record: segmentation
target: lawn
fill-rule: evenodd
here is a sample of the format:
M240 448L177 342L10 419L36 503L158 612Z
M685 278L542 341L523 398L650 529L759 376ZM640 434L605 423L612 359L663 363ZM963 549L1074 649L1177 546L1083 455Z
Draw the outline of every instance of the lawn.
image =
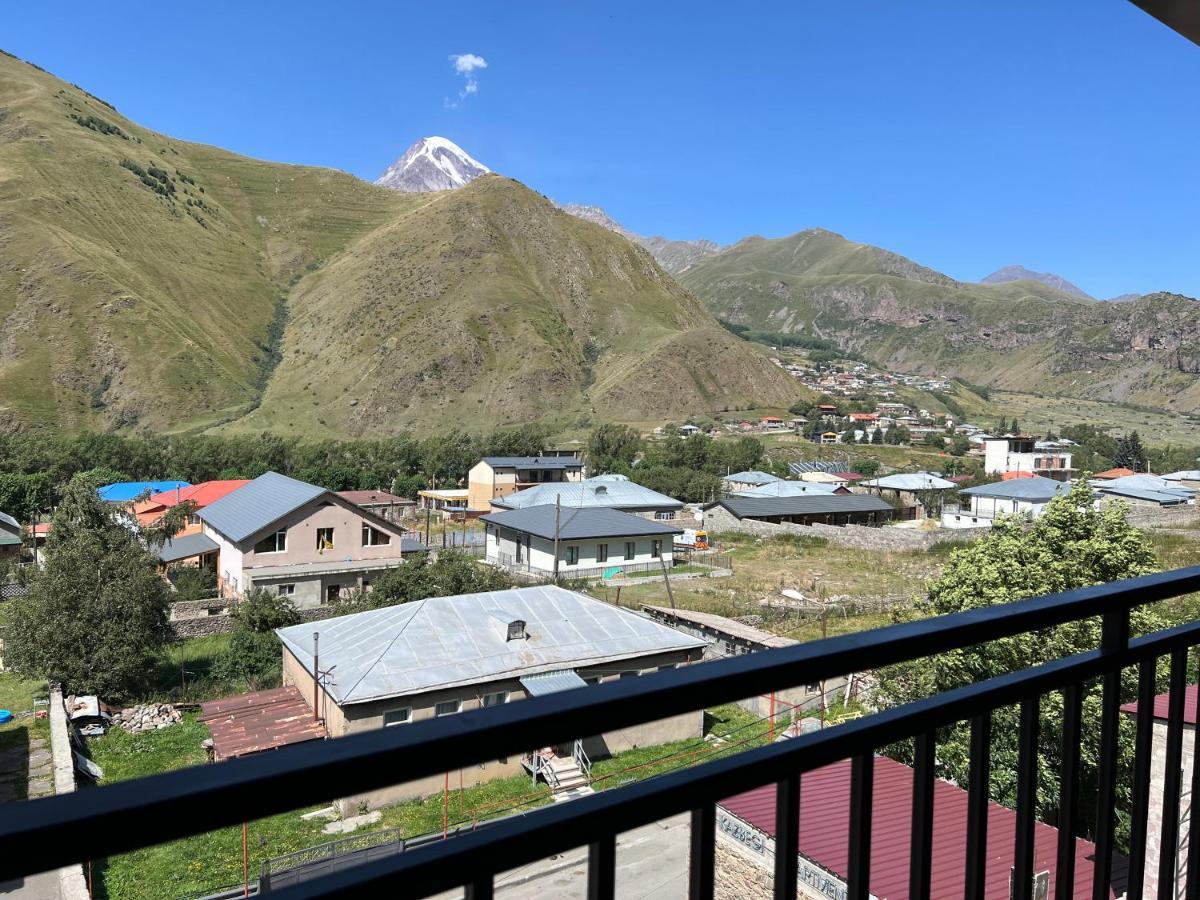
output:
M6 724L0 725L0 753L18 747L27 747L29 742L37 737L48 741L50 733L48 719L38 719L35 711L48 709L45 705L37 706L35 700L44 700L49 696L45 680L25 679L11 672L0 672L0 709L5 709L14 713L14 718Z

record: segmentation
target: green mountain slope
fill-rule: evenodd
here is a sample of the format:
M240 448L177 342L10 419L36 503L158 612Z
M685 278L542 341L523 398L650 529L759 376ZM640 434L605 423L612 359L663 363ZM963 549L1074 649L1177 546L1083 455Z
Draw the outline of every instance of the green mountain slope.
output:
M471 428L574 412L637 421L748 403L785 405L797 394L794 384L756 350L726 336L705 309L659 270L648 255L604 231L558 213L542 198L500 178L455 194L417 195L387 191L336 171L263 162L142 129L101 100L7 54L0 62L0 430L28 427L189 429L281 427L316 435L394 432L415 426Z
M1170 294L1152 294L1128 304L1106 304L1075 296L1033 280L991 285L962 283L880 248L854 243L828 231L812 230L779 239L750 238L695 263L678 277L721 319L759 331L807 334L829 340L900 371L944 373L1011 390L1138 404L1185 411L1200 410L1200 354L1191 348L1200 346L1200 303Z

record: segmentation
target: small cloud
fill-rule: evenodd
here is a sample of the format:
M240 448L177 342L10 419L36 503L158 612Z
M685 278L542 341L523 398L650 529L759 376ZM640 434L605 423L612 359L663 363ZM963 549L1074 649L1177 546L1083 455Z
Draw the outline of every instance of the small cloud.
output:
M444 103L447 108L456 108L469 96L478 93L478 81L475 73L488 67L487 61L481 56L470 53L454 54L447 57L453 66L456 73L464 78L464 86L459 92L457 101L446 98Z

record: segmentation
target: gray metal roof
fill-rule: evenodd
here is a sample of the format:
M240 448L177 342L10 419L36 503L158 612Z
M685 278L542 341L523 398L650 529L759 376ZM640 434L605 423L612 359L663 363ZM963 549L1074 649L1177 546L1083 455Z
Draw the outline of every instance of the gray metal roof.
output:
M844 464L830 461L800 461L796 462L789 462L788 467L790 472L797 475L817 472L832 473L844 470Z
M663 652L704 648L705 642L658 623L647 617L559 587L543 586L432 598L277 630L278 636L303 667L312 670L313 631L319 632L320 667L333 670L329 691L339 704L352 704L527 676L537 673L599 665ZM508 625L514 620L524 620L527 638L508 641Z
M16 533L20 532L21 526L15 518L1 511L0 512L0 527L3 527Z
M927 472L897 473L870 480L859 482L863 486L912 492L927 490L951 490L959 487L955 483Z
M1023 477L964 489L960 491L960 495L977 496L991 498L1023 500L1034 502L1047 502L1056 495L1067 493L1071 487L1069 483L1055 480L1036 475L1031 477Z
M1134 474L1100 482L1095 485L1099 488L1107 491L1128 490L1133 490L1157 492L1171 494L1187 499L1193 498L1196 494L1196 490L1154 475L1144 474Z
M232 541L239 542L261 531L306 503L328 492L324 489L274 472L267 472L240 488L230 493L196 513L201 520Z
M1170 506L1183 505L1189 503L1189 498L1172 493L1140 489L1135 487L1128 488L1100 489L1100 493L1109 496L1139 500L1157 503L1162 506Z
M518 680L531 697L542 696L563 691L587 687L587 683L572 669L540 673L522 677Z
M564 506L559 511L559 527L558 536L562 541L594 538L678 534L681 529L614 509L598 507L573 508ZM553 540L555 534L555 505L543 505L488 514L481 517L483 522Z
M607 477L603 477L577 482L558 482L541 484L492 501L494 506L509 509L515 509L544 505L554 505L556 496L560 498L562 507L603 507L627 510L677 510L683 507L682 502L628 480L617 480Z
M582 461L576 457L532 456L489 456L481 459L492 467L528 469L553 470L582 467Z
M724 480L728 482L743 483L751 484L759 486L782 480L778 477L769 473L757 470L749 470L735 473L724 476Z
M200 533L173 537L164 542L157 552L159 560L165 563L174 562L209 552L213 552L219 550L219 545L208 536Z
M1163 475L1162 478L1167 481L1200 481L1200 470L1182 470Z
M794 497L748 497L734 496L717 502L739 518L790 515L831 514L859 512L890 511L894 508L878 497L859 494L808 494Z
M794 481L779 480L771 483L739 492L735 496L742 497L788 497L817 494L832 494L839 489L840 485L830 483L818 482Z

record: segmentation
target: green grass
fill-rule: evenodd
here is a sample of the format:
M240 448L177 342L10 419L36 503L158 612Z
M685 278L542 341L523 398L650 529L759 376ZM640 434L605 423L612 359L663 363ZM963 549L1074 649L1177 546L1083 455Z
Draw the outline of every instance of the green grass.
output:
M11 672L0 672L0 709L6 709L14 713L14 718L6 724L0 726L0 750L27 743L34 738L49 738L49 724L47 719L40 719L33 715L19 715L48 709L45 705L35 705L35 699L45 700L48 695L46 681L23 678Z

